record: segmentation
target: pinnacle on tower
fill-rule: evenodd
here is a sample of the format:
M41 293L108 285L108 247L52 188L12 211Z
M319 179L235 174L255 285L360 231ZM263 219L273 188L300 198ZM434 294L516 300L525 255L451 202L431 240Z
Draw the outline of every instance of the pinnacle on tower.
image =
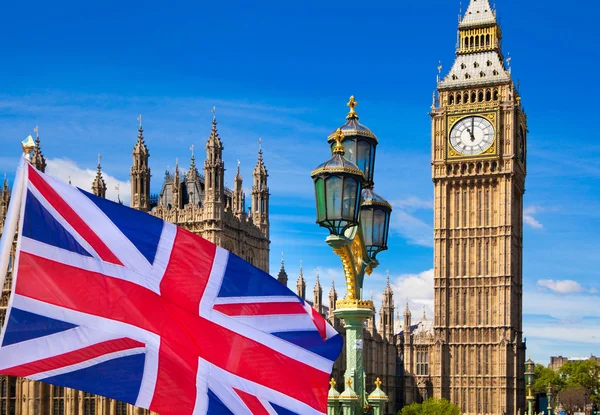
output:
M193 181L197 180L200 176L195 163L195 156L194 151L195 147L193 144L190 148L191 152L190 167L186 175L186 179L189 181Z
M131 190L132 199L131 200L131 206L132 208L146 212L150 210L150 182L151 174L148 161L150 155L143 136L142 115L140 114L137 119L139 122L138 136L132 151L133 164L130 170Z
M263 160L262 144L262 139L259 139L259 150L257 163L253 171L252 203L253 223L262 230L265 237L269 238L269 189L267 183L268 173Z
M107 187L102 175L100 160L101 162L101 157L99 154L98 156L97 173L94 181L92 185L92 190L94 195L104 198L106 197L106 193Z
M238 159L237 166L237 170L236 175L234 181L234 189L232 197L233 201L233 213L238 219L243 220L245 216L245 196L243 190L243 179L240 172L240 162ZM287 285L287 278L286 283Z
M303 277L303 274L302 261L300 261L300 268L299 275L296 286L297 290L297 295L304 300L306 297L306 283Z
M282 251L281 258L281 267L277 278L279 282L286 286L288 282L288 278L287 274L285 270L284 259L284 254Z
M39 128L37 125L34 130L35 134L36 132L35 146L30 158L30 163L38 170L44 174L46 167L46 160L42 153L40 142L39 133Z
M473 26L477 26L497 23L495 11L490 6L489 0L471 0L469 5L460 23L460 27Z
M316 282L313 291L313 296L314 294L313 301L315 310L320 314L322 314L323 313L322 294L323 293L319 277L319 271L317 268L316 278Z

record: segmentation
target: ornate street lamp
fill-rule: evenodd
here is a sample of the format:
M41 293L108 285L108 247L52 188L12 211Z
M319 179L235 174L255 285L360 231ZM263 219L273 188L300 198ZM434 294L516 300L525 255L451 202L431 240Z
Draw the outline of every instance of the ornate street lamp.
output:
M553 411L553 389L551 385L549 383L546 389L547 401L548 399L547 411L548 415L552 415Z
M528 393L526 398L528 405L528 415L534 415L533 406L535 399L532 392L533 384L535 380L535 376L534 372L535 364L530 357L525 363L525 369L526 367L525 376L525 380L527 385Z
M356 103L353 96L348 104L350 108L346 123L329 136L332 152L332 158L318 167L312 172L315 188L318 224L328 229L331 234L325 239L342 261L346 283L346 293L344 298L337 301L334 315L344 320L346 333L346 367L345 378L347 387L340 397L350 394L357 398L356 411L362 411L366 402L366 394L364 388L363 351L363 336L364 322L374 314L373 301L362 299L364 275L371 273L378 264L376 255L387 248L390 219L392 208L388 202L373 191L373 178L377 138L368 128L358 123L358 116L355 111Z

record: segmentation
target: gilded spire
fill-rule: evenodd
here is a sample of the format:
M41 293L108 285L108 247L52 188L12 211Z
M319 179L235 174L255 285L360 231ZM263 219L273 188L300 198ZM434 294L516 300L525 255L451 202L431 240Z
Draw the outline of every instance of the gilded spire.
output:
M357 119L358 121L358 115L355 110L355 107L359 104L355 100L354 96L351 96L347 105L350 109L350 110L346 118L349 119Z
M334 139L336 142L336 144L333 151L334 154L339 154L343 156L344 156L345 152L345 150L342 144L342 140L344 139L344 136L340 128L338 128L335 133Z

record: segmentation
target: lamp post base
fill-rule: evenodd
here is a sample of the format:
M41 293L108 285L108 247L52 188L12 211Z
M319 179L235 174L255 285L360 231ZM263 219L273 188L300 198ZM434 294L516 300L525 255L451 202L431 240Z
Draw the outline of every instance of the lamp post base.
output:
M347 383L350 378L351 387L359 398L357 404L362 408L365 403L365 391L363 361L364 335L363 337L364 322L374 314L372 301L362 300L350 300L342 299L337 302L337 309L333 312L336 316L344 321L346 336L345 340L346 354L346 366L345 379Z

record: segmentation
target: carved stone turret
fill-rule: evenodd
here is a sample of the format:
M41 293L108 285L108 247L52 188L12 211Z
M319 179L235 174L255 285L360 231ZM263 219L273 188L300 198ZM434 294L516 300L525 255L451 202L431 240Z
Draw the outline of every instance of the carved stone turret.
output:
M97 173L94 181L92 185L92 191L94 195L104 198L106 197L106 193L107 187L102 174L100 161L101 159L99 154L98 158Z
M283 254L282 252L281 266L280 270L278 274L278 281L287 287L288 280L288 276L285 270L284 263Z
M40 144L39 131L39 127L36 126L34 130L36 134L35 145L34 150L31 155L30 162L36 169L43 173L44 173L47 165L46 160L42 152Z
M137 140L132 152L133 162L130 173L131 185L131 207L146 212L150 210L150 180L151 176L148 162L149 160L149 152L144 140L142 122L142 115L137 118L140 122Z
M220 233L223 228L224 198L224 162L222 156L223 146L218 133L216 117L213 117L211 132L206 144L206 158L204 168L205 181L204 200L204 218L207 223L207 227L203 236L207 239L214 243L219 243Z
M320 283L318 270L317 269L316 282L313 291L313 307L319 314L323 314L323 309L322 296L323 292L322 287Z
M296 286L297 290L297 295L304 300L306 299L306 283L303 277L303 273L302 262L301 262L299 275Z

